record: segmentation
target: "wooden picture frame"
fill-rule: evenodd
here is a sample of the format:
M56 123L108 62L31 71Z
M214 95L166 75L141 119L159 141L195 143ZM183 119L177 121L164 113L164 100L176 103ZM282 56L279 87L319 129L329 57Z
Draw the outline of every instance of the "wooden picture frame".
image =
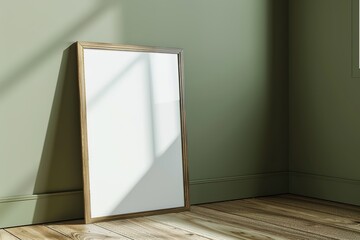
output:
M81 125L85 215L85 222L90 223L105 220L148 215L158 213L183 211L189 209L189 189L184 101L183 62L182 50L174 48L162 48L102 43L82 42L77 42L79 90L80 94L80 113Z

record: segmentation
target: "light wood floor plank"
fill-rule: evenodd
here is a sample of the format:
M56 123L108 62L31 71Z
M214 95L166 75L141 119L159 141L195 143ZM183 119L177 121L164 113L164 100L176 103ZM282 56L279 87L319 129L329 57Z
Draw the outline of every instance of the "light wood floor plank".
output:
M30 226L11 228L7 229L8 233L9 232L20 239L25 240L40 240L38 239L45 240L66 240L71 239L53 230L41 225L33 225L35 226Z
M133 222L138 225L145 228L149 231L155 232L157 236L162 235L164 236L164 239L178 239L199 240L209 240L209 239L181 229L163 224L152 220L148 218L145 218L141 219L133 219L129 221Z
M220 221L205 220L201 218L194 216L189 216L184 214L178 213L171 214L167 214L148 217L153 220L178 228L212 239L232 240L241 239L245 240L252 239L260 239L258 238L250 238L249 232L243 231L237 227L232 226L224 223ZM261 239L266 239L265 237Z
M182 230L175 227L170 227L161 223L156 222L151 220L147 218L133 218L135 219L121 220L108 222L98 223L98 225L107 229L123 235L128 237L132 239L164 239L174 240L178 239L191 240L208 240L208 239L197 235L193 233Z
M19 239L15 237L9 233L2 229L0 229L0 240L17 240Z
M32 240L36 239L49 240L75 239L80 240L112 239L117 240L152 240L156 239L165 240L243 240L349 240L360 240L360 207L287 194L287 195L265 197L207 204L196 206L192 206L190 211L114 221L86 225L81 221L64 222L56 224L28 226L4 229L0 229L0 240Z
M340 216L352 219L360 223L360 207L346 204L342 204L333 202L310 198L303 197L294 195L280 195L282 196L267 197L267 199L281 203L287 205L300 207L312 210L315 210Z
M214 219L212 220L220 219L227 222L229 224L236 226L253 234L252 238L261 235L268 236L268 239L286 239L309 240L309 234L302 231L272 224L272 223L260 221L234 214L203 207L197 207L193 206L191 213L183 213L187 215L192 214L197 214L197 217L201 217L205 219ZM329 238L321 236L313 235L312 238L314 240L328 240Z
M58 224L54 225L48 225L49 228L61 233L73 239L109 239L128 240L130 239L120 235L93 224Z
M192 206L191 212L187 212L175 214L171 214L149 217L157 221L188 230L207 237L215 239L301 239L305 240L309 239L307 234L302 233L304 232L279 227L271 224L256 221L238 216L200 207ZM329 238L318 237L320 238L315 237L312 239L320 239L324 240Z
M348 204L335 202L334 201L320 200L322 199L313 198L302 196L291 194L285 194L281 195L275 196L279 198L294 199L306 202L311 202L316 204L328 206L337 208L341 208L345 210L356 211L354 212L360 213L360 207L355 205Z
M264 206L260 208L254 204L250 203L246 201L242 200L243 201L235 201L224 203L220 203L209 205L205 205L209 208L234 214L247 217L252 219L270 223L280 226L283 226L305 232L311 235L321 235L330 239L338 239L343 240L347 239L352 240L360 237L360 235L356 232L335 227L328 226L320 223L311 221L307 219L302 219L295 215L286 215L289 213L275 210L269 206Z
M356 232L360 235L360 224L356 220L346 217L340 216L333 213L335 212L330 213L319 211L318 208L312 209L304 208L302 204L292 204L285 204L280 201L276 200L280 198L261 198L255 199L244 200L244 204L250 203L249 207L259 208L264 209L270 209L271 211L275 211L285 213L289 216L292 216L306 220L338 228L349 230ZM335 209L332 210L335 211Z

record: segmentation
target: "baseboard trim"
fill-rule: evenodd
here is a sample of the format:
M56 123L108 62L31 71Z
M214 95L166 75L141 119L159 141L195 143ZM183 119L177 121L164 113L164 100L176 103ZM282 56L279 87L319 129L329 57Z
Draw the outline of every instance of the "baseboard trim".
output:
M270 172L272 173L267 173L248 175L231 176L231 177L214 178L194 180L190 180L190 194L191 204L196 204L214 202L253 197L288 193L288 172Z
M309 173L299 172L293 172L295 171L289 173L289 193L295 194L322 199L338 202L351 204L356 205L360 205L360 195L356 193L360 193L360 180L348 179L321 175Z
M83 218L84 214L83 205L83 190L71 191L63 192L0 198L0 228L51 222ZM190 194L191 204L205 203L269 195L288 193L288 172L274 172L267 173L216 178L190 180Z
M44 194L19 196L0 198L0 228L41 223L67 220L83 218L83 191L69 191L65 192L51 193Z

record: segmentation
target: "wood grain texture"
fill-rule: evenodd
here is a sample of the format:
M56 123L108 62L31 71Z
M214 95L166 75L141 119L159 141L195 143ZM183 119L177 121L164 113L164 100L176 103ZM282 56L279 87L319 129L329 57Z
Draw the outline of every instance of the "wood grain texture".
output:
M151 220L148 218L136 218L138 219L121 220L109 222L98 223L97 225L101 226L107 229L120 234L128 237L132 239L169 239L173 240L177 239L200 240L205 240L209 239L197 235L191 232L185 231L172 226L168 226Z
M311 198L303 197L295 195L290 195L286 194L288 195L284 195L273 197L268 197L268 200L280 202L286 206L290 205L291 206L300 206L300 207L321 212L328 213L356 220L356 221L360 222L360 207L352 205L339 203Z
M185 208L188 209L190 208L189 182L188 161L188 150L187 138L186 121L185 98L184 72L184 63L183 50L181 50L178 54L178 61L179 83L179 92L180 100L179 98L180 106L180 110L181 130L182 152L182 156L183 160L182 164L183 170L183 178L184 194L184 198Z
M0 240L17 240L19 239L15 237L9 233L2 229L0 229Z
M347 217L343 216L334 213L334 208L332 212L327 212L321 211L322 206L320 206L316 209L310 209L302 206L307 204L302 201L294 204L286 204L276 199L269 198L267 199L247 200L246 202L249 206L269 209L271 211L276 211L285 213L289 216L293 216L301 219L316 222L336 228L339 228L354 231L360 233L360 225L358 221L359 213L351 212L354 218L349 217L350 213ZM287 199L286 202L290 202Z
M156 216L152 218L165 223L165 221L170 225L174 225L213 239L304 239L302 240L309 239L309 234L296 230L274 225L273 224L254 220L236 215L224 213L219 211L208 209L201 207L192 207L191 213L184 213L180 215L171 217L167 216ZM312 239L319 239L324 240L329 238L318 236L313 236Z
M81 139L82 149L82 162L83 180L84 196L84 200L85 222L90 224L91 218L91 213L90 190L89 170L88 153L88 137L87 126L86 103L86 89L85 84L84 61L84 49L82 45L77 41L77 58L78 70L79 92L80 116Z
M263 234L258 234L252 230L247 229L235 224L230 224L219 219L213 219L203 218L193 213L186 214L182 214L171 214L155 216L151 217L151 219L164 223L168 225L183 229L190 232L212 239L234 240L237 239L273 239Z
M282 195L207 204L192 207L189 212L174 213L145 217L103 222L95 224L84 224L80 222L68 222L43 226L32 226L4 229L0 229L0 240L29 239L75 239L79 240L102 239L145 240L159 239L212 240L233 240L237 239L250 240L344 240L348 239L355 240L360 239L360 207L291 195Z
M84 48L91 49L100 49L113 50L120 51L118 50L125 51L130 51L149 52L170 53L172 53L176 54L183 50L179 48L165 48L150 46L129 45L121 44L108 43L94 42L90 42L81 41L76 43L80 45Z
M193 207L191 213L191 214L195 214L203 219L215 221L219 219L226 223L242 229L242 231L246 231L251 234L250 239L262 239L261 236L266 236L266 239L297 239L302 240L309 239L309 234L303 232L303 231L282 226L275 225L270 222L264 222L241 216L220 211L210 209L202 207ZM314 235L311 239L324 240L329 238Z
M24 227L10 228L6 230L18 238L22 240L40 240L38 239L47 240L65 240L72 239L44 226L40 225L36 225L34 226L26 226Z
M72 239L84 240L87 239L113 239L124 240L128 240L130 239L120 235L93 224L57 224L55 225L50 225L47 227L58 232Z
M357 231L335 226L330 226L327 224L322 223L323 219L312 220L310 218L301 218L302 211L294 212L287 210L273 208L271 205L262 205L258 202L250 202L253 200L243 200L241 201L236 201L206 205L206 207L219 211L221 211L246 217L257 221L266 222L279 226L283 226L290 229L301 231L308 234L311 239L318 237L326 237L326 239L360 239L360 235Z

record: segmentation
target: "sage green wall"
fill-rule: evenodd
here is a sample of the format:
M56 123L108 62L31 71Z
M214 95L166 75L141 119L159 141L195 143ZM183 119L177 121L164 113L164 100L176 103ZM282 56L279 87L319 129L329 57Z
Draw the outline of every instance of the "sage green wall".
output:
M76 41L92 41L183 48L185 63L185 85L189 154L191 202L196 203L287 192L288 148L288 117L287 16L288 6L286 0L146 0L66 0L58 1L36 0L32 1L15 0L2 2L0 10L1 47L0 62L0 214L0 227L82 217L81 153L76 72L76 56L69 46Z
M352 78L352 44L352 0L290 0L290 85L289 89L290 107L290 192L337 201L355 204L360 204L360 144L360 78Z

